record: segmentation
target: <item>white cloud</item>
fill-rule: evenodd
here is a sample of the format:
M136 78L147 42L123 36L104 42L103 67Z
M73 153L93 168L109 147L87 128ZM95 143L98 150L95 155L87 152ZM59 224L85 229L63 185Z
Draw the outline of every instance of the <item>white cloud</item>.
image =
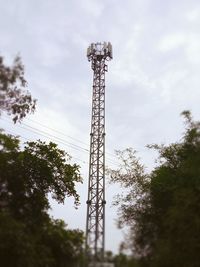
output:
M168 35L163 37L158 45L159 49L163 52L167 52L167 51L175 49L179 49L187 43L187 37L184 33L176 32L178 33L168 34Z
M186 50L187 56L189 60L192 64L195 63L198 67L200 64L200 34L198 33L192 34L190 34L188 39L187 41L187 45Z
M79 8L79 6L85 11L83 12L87 12L87 14L95 18L99 18L102 14L104 7L104 3L103 1L93 0L82 0L79 2L78 0L77 8Z
M186 13L186 17L189 21L194 22L199 20L200 14L200 7L195 7L195 9L190 10Z

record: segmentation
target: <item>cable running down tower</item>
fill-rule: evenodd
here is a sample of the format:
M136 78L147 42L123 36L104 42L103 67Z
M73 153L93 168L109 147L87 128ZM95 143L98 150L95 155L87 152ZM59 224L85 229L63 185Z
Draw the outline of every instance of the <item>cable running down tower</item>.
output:
M112 46L110 42L105 43L92 43L87 50L87 56L89 61L91 61L91 67L93 71L93 85L92 108L91 130L90 137L90 148L89 171L88 191L87 210L86 233L86 248L89 261L93 265L98 262L103 262L105 241L105 203L106 205L105 196L105 72L107 72L107 61L112 60Z

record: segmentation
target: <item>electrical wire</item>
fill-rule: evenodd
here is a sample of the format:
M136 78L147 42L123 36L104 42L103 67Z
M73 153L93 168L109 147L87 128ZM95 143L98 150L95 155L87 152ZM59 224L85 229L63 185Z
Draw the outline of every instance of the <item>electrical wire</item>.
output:
M62 132L52 128L41 123L36 121L29 118L28 120L45 128L51 130L60 134L71 139L83 144L87 146L89 145L84 142L69 135L67 135ZM112 156L112 157L116 157L117 156L109 152L106 152L106 154ZM24 122L23 124L25 124Z
M72 158L81 162L85 164L90 164L86 161L84 161L76 157L72 156ZM21 135L20 133L20 138L21 138L30 142L33 141L31 139ZM9 130L7 130L8 133L12 135L16 135L17 134Z
M24 129L28 131L30 131L36 134L44 137L47 138L56 140L56 142L61 143L61 144L76 150L83 152L89 153L89 149L87 149L83 147L67 141L61 138L46 132L37 128L36 128L24 123L21 124L23 125L14 125L20 128ZM107 161L112 164L118 166L117 162L115 162L111 159L107 157L106 156L106 161ZM9 121L9 120L5 118L0 118L7 122L11 124L13 123ZM51 128L49 127L48 127L49 129ZM51 129L53 130L52 127Z

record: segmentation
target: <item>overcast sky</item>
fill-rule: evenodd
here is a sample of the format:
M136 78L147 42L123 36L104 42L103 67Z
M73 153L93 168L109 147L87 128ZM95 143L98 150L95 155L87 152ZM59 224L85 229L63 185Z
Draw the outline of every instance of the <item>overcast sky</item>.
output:
M112 154L107 154L107 165L116 166L110 163L117 161L112 155L115 149L123 149L127 147L132 147L136 149L143 162L150 170L153 166L156 155L144 147L148 143L168 143L179 140L184 129L180 114L185 109L191 110L195 119L200 119L199 103L200 99L200 0L194 0L98 0L6 0L0 0L0 53L9 64L19 52L25 66L25 76L28 82L28 88L33 96L38 99L37 110L33 116L28 117L23 122L34 128L29 128L25 125L13 126L4 115L1 120L1 126L11 133L20 134L23 141L40 139L45 140L52 140L56 142L73 156L73 161L78 163L81 167L81 172L84 178L84 183L78 189L81 195L81 207L76 211L71 208L72 200L66 200L65 206L59 206L52 202L52 216L63 219L68 223L69 227L85 229L88 167L88 152L91 112L92 78L92 71L86 56L86 50L91 42L110 41L113 46L113 60L108 63L108 71L106 75L106 151ZM121 231L117 230L115 223L117 216L116 210L110 206L117 187L107 186L106 229L106 249L117 251L122 236ZM40 129L40 135L34 133L35 128ZM49 139L46 134L51 134Z

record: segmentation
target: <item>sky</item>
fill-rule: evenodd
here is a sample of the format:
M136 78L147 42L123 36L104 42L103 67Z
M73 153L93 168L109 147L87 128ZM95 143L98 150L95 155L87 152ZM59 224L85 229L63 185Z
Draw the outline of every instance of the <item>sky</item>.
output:
M0 54L4 57L6 64L11 64L15 56L19 53L25 66L25 77L28 82L28 89L34 98L38 100L35 114L27 117L22 124L13 125L10 119L4 115L0 118L0 126L10 133L21 136L22 141L41 139L58 143L59 147L65 149L72 157L72 162L77 162L80 166L84 184L76 186L81 198L81 204L78 210L73 209L73 199L67 199L65 205L57 205L53 200L51 214L55 218L63 218L70 228L79 228L85 231L88 170L88 156L91 111L92 81L92 70L86 56L87 47L94 42L110 41L113 46L113 60L108 63L108 71L106 75L106 165L116 168L117 160L114 155L114 151L132 147L138 151L138 155L149 171L153 168L156 154L146 148L146 144L157 143L163 143L167 144L179 140L184 130L184 126L180 114L183 110L190 110L196 120L200 120L200 111L199 107L200 93L199 87L200 83L200 0L122 0L57 0L19 0L0 0L0 8L1 12L0 21ZM113 197L121 188L107 184L106 189L107 200L106 211L106 249L116 253L124 234L116 227L117 211L112 205Z

